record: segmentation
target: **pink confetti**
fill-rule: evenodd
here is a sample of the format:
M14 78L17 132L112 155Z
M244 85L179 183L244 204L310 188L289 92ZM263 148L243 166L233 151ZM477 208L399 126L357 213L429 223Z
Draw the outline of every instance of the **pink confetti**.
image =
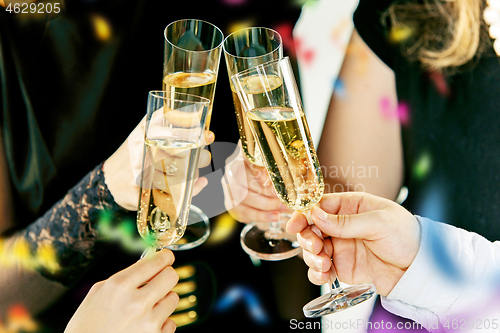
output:
M380 101L380 109L382 116L388 119L398 119L403 125L407 125L409 122L409 109L410 111L409 105L405 102L401 102L394 108L389 97L383 96Z
M243 5L247 3L247 0L221 0L221 2L227 5L232 6L238 6Z
M315 57L315 53L314 49L311 48L307 48L303 47L303 40L298 38L294 40L295 49L297 57L303 60L305 65L310 65Z

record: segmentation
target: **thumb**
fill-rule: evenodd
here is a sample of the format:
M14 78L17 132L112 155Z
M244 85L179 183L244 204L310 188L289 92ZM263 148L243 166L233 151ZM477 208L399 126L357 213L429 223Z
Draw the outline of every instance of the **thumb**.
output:
M384 211L378 210L357 214L340 215L334 214L329 214L317 206L315 206L311 214L315 225L325 234L335 238L348 239L362 239L371 240L375 239L381 224L384 219L382 216Z

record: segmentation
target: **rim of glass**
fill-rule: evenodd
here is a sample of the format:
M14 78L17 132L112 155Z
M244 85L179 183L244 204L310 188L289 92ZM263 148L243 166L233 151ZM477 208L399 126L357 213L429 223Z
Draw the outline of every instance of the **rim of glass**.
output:
M167 25L164 30L164 38L166 42L167 42L173 47L180 50L187 52L199 53L210 52L217 49L221 47L225 40L224 35L220 28L219 28L213 24L207 21L198 19L182 19L171 22ZM214 47L210 49L201 51L194 51L179 47L171 42L167 37L166 34L168 28L174 24L183 21L198 21L211 26L213 27L218 31L222 38L221 37L221 42Z
M259 72L259 68L263 68L272 65L273 63L277 63L283 61L283 62L287 62L291 65L289 56L286 56L279 59L275 59L244 70L235 74L231 75L231 80L236 80L240 77L244 76L251 72Z
M228 35L223 41L222 43L222 47L224 51L224 53L229 55L235 58L244 59L251 59L263 57L278 50L282 44L282 38L280 34L275 30L266 27L262 27L258 26L260 27L249 27L237 30ZM265 54L260 56L250 57L246 57L238 56L228 52L225 47L226 41L232 36L237 33L240 33L246 30L250 30L253 29L260 29L270 31L274 33L279 39L279 45L275 48L269 52Z
M191 103L195 103L210 104L210 100L204 97L203 97L196 95L179 92L173 92L161 90L151 90L153 91L149 91L148 95L151 96L158 98L176 101L178 102ZM167 93L170 95L169 96L165 96L158 94L160 93ZM190 97L188 98L182 99L183 95L185 97ZM172 95L174 96L172 98L171 95Z

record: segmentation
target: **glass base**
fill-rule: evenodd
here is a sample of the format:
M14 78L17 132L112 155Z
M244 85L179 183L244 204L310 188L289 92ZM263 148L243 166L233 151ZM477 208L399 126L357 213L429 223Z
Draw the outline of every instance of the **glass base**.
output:
M284 229L284 224L282 224L281 230L276 232L269 228L269 224L262 224L263 226L267 226L267 228L260 228L256 223L246 224L241 233L240 238L241 245L244 251L251 256L264 260L273 261L288 259L295 256L302 251L301 249L295 235L287 233Z
M306 304L303 308L304 315L309 318L319 317L325 315L342 311L361 303L369 299L376 294L376 287L372 284L362 284L346 288L334 290L317 298Z
M210 234L210 221L208 217L202 210L195 206L191 204L188 220L188 224L186 228L185 232L183 236L178 242L167 247L169 249L173 251L177 251L188 250L196 247L202 244L206 241Z

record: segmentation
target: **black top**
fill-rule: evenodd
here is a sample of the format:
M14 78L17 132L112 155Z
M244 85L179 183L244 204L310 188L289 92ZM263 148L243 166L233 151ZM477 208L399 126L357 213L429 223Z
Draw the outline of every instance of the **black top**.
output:
M413 213L451 224L464 229L478 233L493 241L500 239L500 132L499 106L500 102L500 64L492 49L471 66L463 69L457 74L445 76L423 71L419 62L412 62L403 56L398 46L390 43L386 37L390 28L390 22L385 28L381 21L381 15L392 1L382 0L361 0L354 16L355 27L365 42L394 72L399 103L406 103L409 110L408 121L402 124L405 172L405 184L409 190L409 196L403 205Z

